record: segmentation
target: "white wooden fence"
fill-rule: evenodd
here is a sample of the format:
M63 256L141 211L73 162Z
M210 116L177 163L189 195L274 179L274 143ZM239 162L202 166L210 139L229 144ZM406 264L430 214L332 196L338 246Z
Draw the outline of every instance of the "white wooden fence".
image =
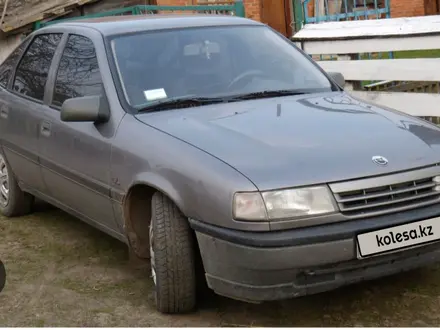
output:
M434 16L354 21L319 23L307 25L292 37L293 41L309 55L338 54L338 60L318 61L319 65L327 72L339 72L343 74L347 82L346 89L351 95L405 112L411 115L423 117L434 116L440 116L440 94L429 93L385 92L375 92L352 89L355 82L372 80L426 82L440 82L440 58L384 59L368 59L362 60L354 59L349 54L385 52L395 51L418 50L440 49L440 15Z

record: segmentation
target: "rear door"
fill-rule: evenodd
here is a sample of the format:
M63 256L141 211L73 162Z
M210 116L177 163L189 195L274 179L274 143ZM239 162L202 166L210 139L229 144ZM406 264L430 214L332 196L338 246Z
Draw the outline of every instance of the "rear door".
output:
M41 135L41 124L44 118L45 107L44 102L45 90L49 72L53 58L62 38L63 33L56 34L39 34L20 46L6 61L0 76L2 87L6 85L6 89L0 89L0 135L5 155L14 173L21 185L24 185L26 190L35 190L44 193L45 187L42 177L39 161L39 139Z

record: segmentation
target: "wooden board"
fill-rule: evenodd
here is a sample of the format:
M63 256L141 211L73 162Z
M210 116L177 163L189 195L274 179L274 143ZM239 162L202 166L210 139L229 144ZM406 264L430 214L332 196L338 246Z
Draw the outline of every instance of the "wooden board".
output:
M316 24L307 24L298 32L291 39L298 41L347 39L375 37L406 36L426 34L440 34L440 15L430 16L384 19L374 20L343 21L339 22L327 22Z
M328 40L316 41L296 42L297 46L303 49L307 53L312 55L317 54L343 54L364 53L381 52L398 51L440 49L440 33L426 36L415 36L402 38L400 37L359 39L339 40L327 41Z
M429 59L401 59L369 60L337 61L321 61L317 62L326 72L339 72L343 74L346 80L351 81L376 80L412 81L440 81L440 58L433 58Z

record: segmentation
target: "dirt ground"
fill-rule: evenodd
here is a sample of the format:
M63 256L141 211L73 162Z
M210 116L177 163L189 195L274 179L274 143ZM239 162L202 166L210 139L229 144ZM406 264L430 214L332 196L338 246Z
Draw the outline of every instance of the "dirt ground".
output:
M440 266L423 269L318 295L279 302L256 305L239 302L217 296L213 294L200 303L200 309L191 315L173 316L158 314L154 308L151 281L147 270L137 267L129 260L127 248L123 244L54 208L41 210L30 216L13 219L0 218L0 258L5 264L8 276L5 289L0 295L0 326L103 326L107 327L122 326L144 327L189 326L339 326L440 326Z

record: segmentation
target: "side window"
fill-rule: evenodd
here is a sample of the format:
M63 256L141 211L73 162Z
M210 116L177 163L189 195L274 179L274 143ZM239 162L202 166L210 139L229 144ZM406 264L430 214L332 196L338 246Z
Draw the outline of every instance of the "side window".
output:
M18 93L23 94L38 100L43 100L44 96L44 90L52 60L58 45L62 37L62 34L45 34L36 36L23 57L20 62L16 72L13 88Z
M52 104L56 106L62 106L65 100L71 98L87 96L101 95L102 91L102 79L99 68L95 48L92 41L89 38L77 35L70 35L59 65Z
M6 59L0 66L0 86L4 88L6 88L10 79L15 65L18 60L23 52L26 48L29 43L30 38L29 40L28 38L27 40L20 44Z

